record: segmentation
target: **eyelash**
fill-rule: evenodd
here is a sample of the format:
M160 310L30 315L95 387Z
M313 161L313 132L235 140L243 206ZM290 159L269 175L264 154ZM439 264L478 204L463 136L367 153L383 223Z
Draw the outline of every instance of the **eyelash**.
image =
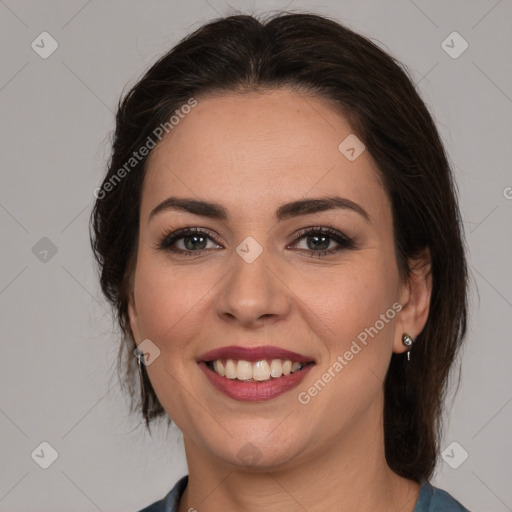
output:
M295 244L302 239L308 236L319 235L324 235L338 243L340 247L326 251L298 250L299 253L305 253L310 257L321 257L337 253L343 249L355 249L356 246L353 240L345 235L329 227L310 227L302 230L298 233L294 243ZM192 251L173 248L172 245L177 241L187 236L198 235L204 235L218 244L221 245L214 235L201 228L183 228L172 233L165 235L157 245L157 249L185 256L189 256L201 254L209 249L203 249Z

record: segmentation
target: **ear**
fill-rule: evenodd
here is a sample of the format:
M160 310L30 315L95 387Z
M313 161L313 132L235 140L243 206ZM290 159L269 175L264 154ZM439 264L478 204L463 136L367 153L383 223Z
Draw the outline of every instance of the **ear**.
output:
M409 259L409 263L411 271L405 283L401 285L399 302L402 306L397 319L395 337L393 348L393 352L398 353L402 353L410 349L402 343L402 334L407 333L414 339L420 334L426 323L429 313L432 288L431 261L429 248L425 248L416 258Z

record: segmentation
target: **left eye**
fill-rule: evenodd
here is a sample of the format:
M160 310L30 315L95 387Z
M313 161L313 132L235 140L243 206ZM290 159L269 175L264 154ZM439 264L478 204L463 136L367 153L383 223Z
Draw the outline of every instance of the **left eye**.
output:
M319 234L310 234L304 235L297 240L302 242L306 242L305 250L327 250L330 245L334 241L332 236L321 233Z
M309 228L299 233L298 236L297 241L305 240L306 246L305 251L308 252L311 257L320 257L329 254L336 253L343 249L352 249L356 247L352 239L341 233L331 228L325 228L319 227L317 228ZM337 248L327 250L333 240L338 244ZM296 241L294 245L298 245ZM299 252L303 252L301 248Z

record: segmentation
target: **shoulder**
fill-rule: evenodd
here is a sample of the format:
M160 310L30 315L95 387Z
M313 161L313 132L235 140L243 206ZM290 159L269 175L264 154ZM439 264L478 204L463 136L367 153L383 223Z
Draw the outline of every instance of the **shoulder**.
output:
M180 479L163 499L155 502L141 510L138 512L178 512L179 502L182 495L187 485L188 481L188 475L186 475Z
M419 497L413 512L470 512L467 508L445 491L432 486L429 482L423 480L420 490Z

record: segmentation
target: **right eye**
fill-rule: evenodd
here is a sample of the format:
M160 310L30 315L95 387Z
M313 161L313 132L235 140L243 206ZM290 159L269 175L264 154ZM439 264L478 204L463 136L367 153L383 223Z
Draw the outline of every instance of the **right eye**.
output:
M184 228L166 235L163 238L158 245L159 249L168 251L174 253L189 256L187 255L200 254L207 249L208 240L214 241L217 246L220 245L212 234L203 230L203 228ZM180 243L183 247L177 247Z

